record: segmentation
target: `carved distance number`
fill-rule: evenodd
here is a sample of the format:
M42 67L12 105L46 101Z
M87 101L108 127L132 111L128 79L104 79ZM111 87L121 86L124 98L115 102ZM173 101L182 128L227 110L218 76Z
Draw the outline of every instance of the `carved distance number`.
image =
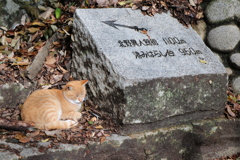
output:
M179 49L178 48L179 52L184 53L181 55L194 55L201 54L203 53L199 50L195 50L192 48L182 48L184 49L180 48Z
M177 37L170 37L166 38L162 38L166 45L173 44L173 45L176 44L182 44L186 43L186 41L182 39L178 39Z

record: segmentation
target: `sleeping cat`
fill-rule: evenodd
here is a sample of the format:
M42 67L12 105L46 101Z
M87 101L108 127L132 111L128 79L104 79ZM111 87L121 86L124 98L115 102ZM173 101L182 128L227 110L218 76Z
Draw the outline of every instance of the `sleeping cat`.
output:
M81 108L81 104L83 101L86 94L85 84L89 81L87 80L83 80L79 81L70 81L64 86L62 90L54 89L46 89L38 90L34 92L27 98L22 107L21 112L21 116L23 121L31 121L35 123L35 127L39 129L43 129L47 130L54 129L68 129L76 125L77 125L77 120L81 118L82 114L78 112ZM72 120L65 120L67 119L74 119Z

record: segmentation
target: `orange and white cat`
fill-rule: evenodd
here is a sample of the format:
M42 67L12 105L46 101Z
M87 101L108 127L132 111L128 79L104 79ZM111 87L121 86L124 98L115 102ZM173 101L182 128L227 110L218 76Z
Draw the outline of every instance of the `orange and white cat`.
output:
M30 121L35 123L35 127L39 129L43 129L47 130L54 129L68 129L76 125L77 125L77 120L81 118L82 114L78 111L81 109L82 103L86 94L85 84L89 81L87 80L83 80L79 81L70 81L64 86L62 90L54 89L46 89L38 90L34 92L29 96L27 98L22 107L21 112L21 117L23 121ZM72 118L74 120L68 120Z

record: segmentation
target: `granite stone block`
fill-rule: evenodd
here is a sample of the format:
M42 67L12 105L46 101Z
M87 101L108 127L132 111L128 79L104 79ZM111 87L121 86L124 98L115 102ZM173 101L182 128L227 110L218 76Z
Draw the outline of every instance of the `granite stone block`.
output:
M227 77L226 70L218 58L204 43L198 34L191 28L186 28L175 19L168 14L157 14L152 17L143 15L139 10L134 10L123 8L111 8L107 9L80 9L76 10L74 25L74 35L75 41L73 45L72 74L75 79L89 79L88 88L89 97L99 106L101 110L112 116L117 122L125 124L148 123L165 119L177 116L182 116L184 121L184 115L188 114L197 113L201 114L200 118L208 118L217 115L222 114L226 97L225 92L227 85Z

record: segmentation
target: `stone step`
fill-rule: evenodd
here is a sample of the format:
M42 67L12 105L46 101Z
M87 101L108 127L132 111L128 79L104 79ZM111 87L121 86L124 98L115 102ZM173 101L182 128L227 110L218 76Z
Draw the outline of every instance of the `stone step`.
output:
M146 160L171 160L175 159L180 160L180 159L189 160L207 160L233 154L239 152L240 148L240 137L239 128L240 120L231 120L224 118L216 118L207 120L197 121L180 125L155 129L123 136L114 134L107 138L102 144L91 142L88 146L82 145L60 144L60 148L56 149L49 148L44 152L39 152L39 147L44 146L48 146L51 142L41 142L36 144L36 147L32 147L27 145L8 143L4 141L0 141L1 150L0 155L0 160L12 160L16 159L31 160L54 159L57 160L74 159L87 160L91 159L104 160L124 160L129 159ZM6 145L12 150L5 151L2 146Z

